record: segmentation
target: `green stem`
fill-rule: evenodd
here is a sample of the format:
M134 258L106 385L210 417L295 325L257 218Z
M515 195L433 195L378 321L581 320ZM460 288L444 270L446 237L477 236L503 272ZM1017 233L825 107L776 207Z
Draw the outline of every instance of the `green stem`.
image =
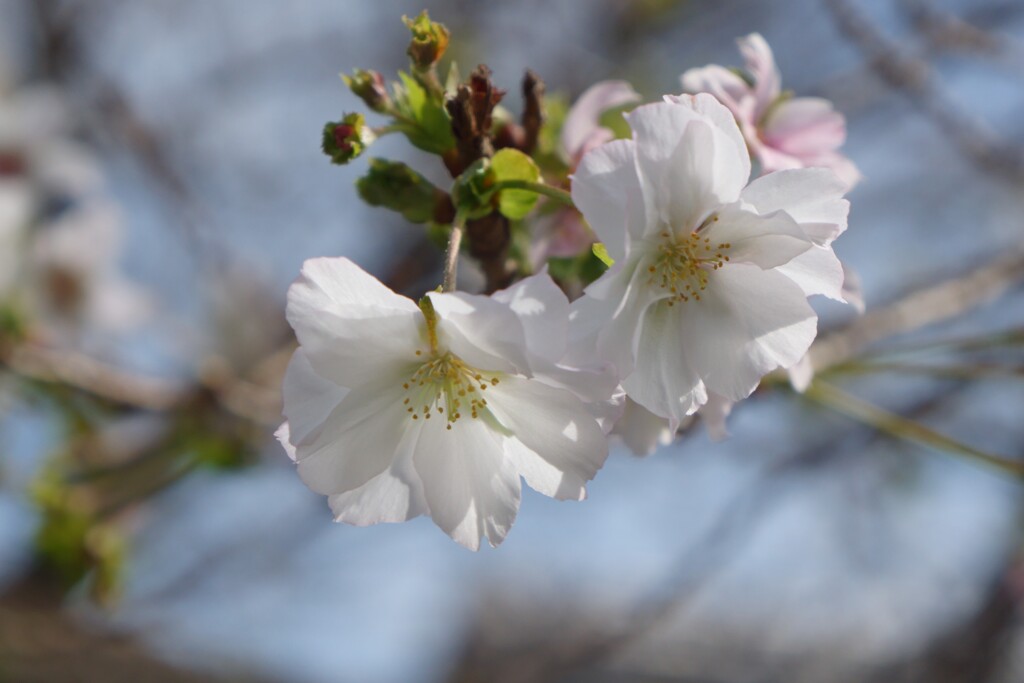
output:
M442 292L452 292L456 290L457 265L460 245L467 216L465 209L459 209L453 220L445 257L445 265L442 288Z
M1018 478L1024 477L1024 461L1018 461L982 451L936 431L920 423L891 412L855 397L826 382L815 381L802 396L830 408L888 435L977 461Z
M493 187L494 190L499 191L505 189L525 190L548 197L568 206L575 206L570 193L562 189L545 184L546 183L514 179L497 182Z
M434 98L443 102L445 95L445 91L439 79L435 65L431 65L428 69L413 68L413 74L416 79L430 94Z
M386 125L384 126L376 127L372 129L373 132L378 138L392 133L403 132L406 128L402 125Z

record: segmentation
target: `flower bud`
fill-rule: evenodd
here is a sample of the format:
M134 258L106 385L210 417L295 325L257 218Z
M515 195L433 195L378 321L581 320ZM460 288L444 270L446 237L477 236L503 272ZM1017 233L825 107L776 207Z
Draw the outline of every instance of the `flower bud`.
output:
M445 52L449 41L450 34L447 28L442 24L431 21L426 10L425 10L413 20L403 16L403 21L412 33L412 39L408 48L407 53L416 67L420 69L428 69L438 62Z
M433 219L438 202L445 198L445 194L435 187L422 176L401 162L393 162L381 159L371 159L369 163L369 172L357 181L357 189L362 199L372 206L380 206L399 212L411 223L425 223Z
M365 123L364 118L360 113L347 114L341 121L327 123L324 128L322 142L322 149L331 159L333 163L343 165L362 154L365 149L376 138L373 132Z
M392 101L388 94L383 76L377 71L357 69L352 76L342 74L342 79L355 95L361 98L370 109L379 113L385 113L392 107Z

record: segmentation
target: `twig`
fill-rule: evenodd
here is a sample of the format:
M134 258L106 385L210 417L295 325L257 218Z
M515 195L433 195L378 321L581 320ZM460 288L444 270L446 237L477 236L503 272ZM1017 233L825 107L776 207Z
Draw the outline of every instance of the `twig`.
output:
M986 123L971 116L953 103L935 83L929 65L886 38L861 10L848 0L823 0L834 16L839 29L867 56L871 67L877 75L892 87L902 93L943 131L944 135L965 155L985 171L992 172L1013 183L1024 183L1024 151L998 136Z
M809 357L813 370L818 371L840 364L859 354L870 345L880 340L954 317L980 304L996 298L1024 279L1024 251L1019 250L994 259L962 276L911 292L888 306L869 312L844 329L822 337L810 348Z
M79 389L97 397L119 404L152 411L170 410L184 402L191 394L187 385L172 381L134 375L75 351L52 349L33 344L23 344L13 348L3 359L9 369L20 376L37 381L63 384Z
M452 292L456 290L457 272L458 257L462 239L465 220L465 212L458 211L452 223L451 230L445 256L445 263L442 288L444 292Z

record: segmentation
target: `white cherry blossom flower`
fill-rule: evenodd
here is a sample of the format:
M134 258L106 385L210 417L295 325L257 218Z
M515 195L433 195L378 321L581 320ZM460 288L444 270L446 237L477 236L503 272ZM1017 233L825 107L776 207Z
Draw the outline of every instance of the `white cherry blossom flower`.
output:
M846 124L844 116L835 110L828 100L817 97L792 97L781 90L781 78L770 47L761 35L753 33L737 41L745 62L745 76L717 64L688 70L681 77L683 91L690 93L708 92L729 108L739 124L752 155L760 162L763 173L786 169L810 167L826 167L832 169L851 189L861 177L855 165L838 150L846 140Z
M458 293L429 293L419 305L393 292L346 258L320 258L307 261L289 292L287 314L300 343L283 382L285 422L277 436L298 467L299 476L315 492L326 495L337 520L359 525L403 521L425 513L458 543L476 551L482 537L496 547L510 530L520 503L520 476L538 492L560 499L583 500L586 482L594 476L607 457L607 443L600 422L609 428L613 417L586 403L607 401L616 387L612 376L559 364L566 351L569 302L546 273L531 277L491 297Z
M843 270L830 245L845 228L848 203L842 197L846 185L828 169L797 169L768 174L747 185L751 165L744 140L730 112L711 95L701 94L640 107L627 116L634 138L609 142L586 154L572 180L573 199L616 263L573 304L572 337L578 348L615 365L628 397L668 422L671 430L708 401L712 393L729 402L748 397L766 372L798 363L815 337L817 318L806 297L816 293L842 300Z

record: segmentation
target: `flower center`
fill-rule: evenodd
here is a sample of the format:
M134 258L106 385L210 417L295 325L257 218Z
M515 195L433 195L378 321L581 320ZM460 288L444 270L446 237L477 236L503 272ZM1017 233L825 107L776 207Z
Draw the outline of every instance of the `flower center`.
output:
M729 242L713 244L710 239L695 231L683 236L666 231L660 233L663 240L658 245L653 261L647 268L650 275L648 283L668 290L672 295L668 302L671 307L676 301L685 303L693 299L699 301L708 283L708 272L721 268L730 259L726 252L731 246Z
M493 374L485 375L471 367L450 352L441 353L431 352L431 358L419 367L403 385L406 392L404 403L413 420L430 419L433 412L444 416L447 421L447 429L451 430L453 424L467 412L474 420L486 409L487 401L482 394L490 386L499 384L499 378Z

